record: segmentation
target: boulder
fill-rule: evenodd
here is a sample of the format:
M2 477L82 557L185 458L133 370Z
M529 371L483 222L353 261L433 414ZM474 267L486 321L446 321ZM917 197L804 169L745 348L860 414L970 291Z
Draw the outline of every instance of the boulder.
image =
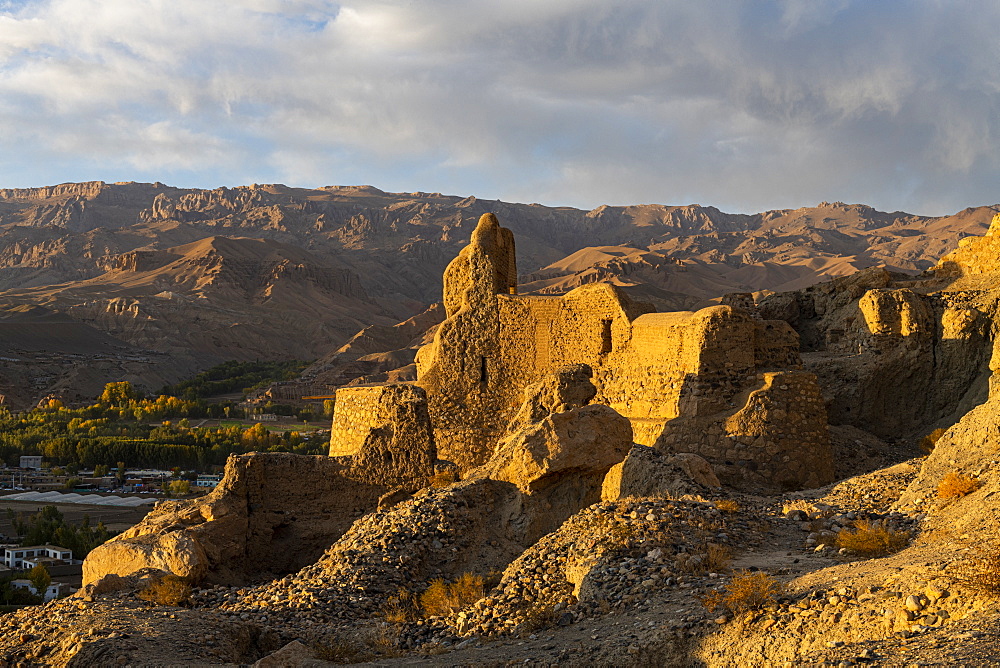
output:
M705 487L719 487L720 483L711 466L705 459L697 455L688 453L665 455L651 447L635 445L624 460L611 468L605 477L602 487L602 501L613 501L630 496L639 497L662 495L674 497L703 492Z
M569 477L585 480L597 476L603 477L609 469L625 457L632 445L632 430L628 420L609 407L601 405L592 405L552 414L538 422L507 436L500 444L493 458L476 472L475 476L514 483L521 491L530 494L543 490L559 480Z
M289 643L278 650L254 663L252 668L295 668L307 662L316 659L316 653L309 647L300 641L296 640Z
M549 415L585 406L597 395L597 389L591 381L593 371L587 364L576 364L563 367L548 375L525 389L523 403L508 429L509 434L539 422Z
M206 552L198 538L182 530L156 534L140 535L131 540L112 540L94 549L88 556L83 565L83 583L91 583L109 574L128 575L147 568L157 569L183 577L193 582L203 581L208 571L209 562Z
M558 480L571 476L586 485L588 480L597 476L602 479L609 469L625 457L632 445L632 430L630 422L609 406L585 404L598 393L591 380L591 368L580 364L561 368L526 388L524 401L509 429L498 445L493 457L470 477L485 477L514 484L524 493L531 494L550 486Z

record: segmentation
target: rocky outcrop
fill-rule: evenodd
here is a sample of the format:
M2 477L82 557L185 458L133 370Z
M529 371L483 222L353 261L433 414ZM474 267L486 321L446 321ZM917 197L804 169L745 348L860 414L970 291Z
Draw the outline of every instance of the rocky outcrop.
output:
M940 278L953 279L995 273L1000 271L1000 225L1000 213L996 213L993 217L990 225L984 236L977 236L965 237L959 240L959 247L941 258L932 270L935 276Z
M583 405L597 393L590 380L590 369L585 365L574 365L556 371L526 389L524 402L508 432L501 440L492 458L485 464L469 473L469 478L485 478L514 484L524 496L524 514L519 520L525 527L528 543L553 530L575 512L599 500L603 480L609 469L625 457L632 446L632 430L629 421L606 405Z
M252 577L289 573L311 563L359 517L378 506L379 498L393 489L422 487L433 470L429 464L426 469L355 466L350 458L313 457L280 453L254 453L230 457L222 483L202 500L160 502L141 523L92 551L85 561L83 581L89 584L110 573L122 576L147 568L155 568L182 576L194 582L238 584Z

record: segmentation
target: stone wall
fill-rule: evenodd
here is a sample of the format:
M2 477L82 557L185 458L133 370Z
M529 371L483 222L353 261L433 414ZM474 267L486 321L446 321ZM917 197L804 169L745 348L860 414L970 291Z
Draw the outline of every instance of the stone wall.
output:
M398 469L366 465L351 457L304 456L287 453L254 453L229 456L222 482L207 496L190 500L161 502L138 524L91 551L83 565L84 585L110 573L124 576L151 567L168 571L198 583L239 584L254 579L279 577L314 562L332 542L336 541L358 518L378 507L380 498L393 491L413 491L425 486L433 466L420 470L415 478L409 464Z
M819 486L833 480L833 469L825 405L814 374L801 371L773 371L759 374L745 396L734 402L739 408L722 416L683 416L665 423L659 436L652 445L664 452L691 452L702 456L712 463L716 474L723 483L737 487L755 486L767 489L784 490Z

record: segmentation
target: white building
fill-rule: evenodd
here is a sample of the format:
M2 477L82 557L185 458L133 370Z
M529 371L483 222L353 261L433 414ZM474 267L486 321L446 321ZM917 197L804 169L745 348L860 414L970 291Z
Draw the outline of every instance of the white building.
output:
M38 557L45 557L62 560L68 563L72 562L72 551L66 548L50 545L36 546L10 547L4 548L3 564L13 569L20 569L29 567L24 563Z
M59 582L52 582L46 589L44 596L44 601L47 602L59 597L64 592L68 593L70 586L65 583ZM32 583L26 579L12 580L11 585L17 588L27 589L36 595L39 595Z
M205 487L214 488L222 481L222 475L213 475L207 474L205 475L199 475L194 483L196 487Z
M43 456L29 456L21 455L19 464L20 468L25 468L39 470L42 468L42 464Z

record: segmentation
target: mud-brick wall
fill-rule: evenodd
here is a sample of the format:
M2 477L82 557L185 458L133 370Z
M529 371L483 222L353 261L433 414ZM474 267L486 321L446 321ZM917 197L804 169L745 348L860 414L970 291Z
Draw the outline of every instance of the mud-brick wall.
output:
M770 369L798 369L802 366L799 337L797 333L787 322L779 320L756 320L755 324L754 341L754 360L757 370Z
M607 404L628 418L669 419L679 415L679 401L685 380L695 374L699 365L700 350L698 346L697 335L692 333L693 312L646 314L632 322L631 337L627 345L614 353L608 363L594 370L601 392L598 401Z
M385 386L339 388L336 393L335 410L332 423L329 456L352 456L358 454L372 430L384 426L386 422L386 417L381 407L385 393Z
M599 401L607 403L627 417L642 420L666 420L682 415L709 414L725 409L749 376L755 374L755 323L750 317L727 306L717 306L690 313L685 312L642 315L632 323L632 335L629 343L609 359L607 364L596 371L602 391Z
M593 284L579 288L562 297L498 295L500 321L497 365L509 384L505 390L510 406L520 406L523 388L562 367L573 364L588 364L595 370L614 363L614 351L624 349L631 336L631 319L649 309L646 305L634 304L612 286L605 284Z

